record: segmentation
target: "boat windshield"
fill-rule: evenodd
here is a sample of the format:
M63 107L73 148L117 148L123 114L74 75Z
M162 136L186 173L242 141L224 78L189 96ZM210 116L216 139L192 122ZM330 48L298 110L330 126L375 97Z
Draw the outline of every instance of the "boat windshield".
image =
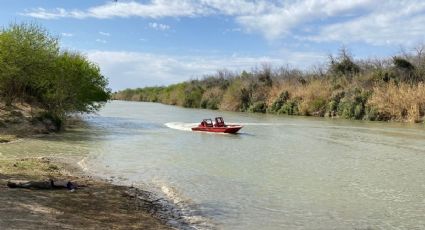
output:
M204 122L208 125L212 125L213 123L211 119L204 119Z

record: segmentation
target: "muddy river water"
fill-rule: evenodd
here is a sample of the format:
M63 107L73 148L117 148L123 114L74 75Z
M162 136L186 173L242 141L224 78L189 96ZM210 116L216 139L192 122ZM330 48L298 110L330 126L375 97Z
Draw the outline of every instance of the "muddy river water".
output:
M81 165L89 172L121 183L148 186L186 209L188 217L196 228L242 229L425 229L425 128L423 124L404 124L303 117L295 117L189 109L151 103L113 101L105 106L98 114L85 117L88 127L75 129L65 133L45 138L35 138L0 146L0 158L15 155L46 155L82 157ZM221 115L229 123L239 123L245 126L238 135L211 134L191 132L189 128L204 119Z

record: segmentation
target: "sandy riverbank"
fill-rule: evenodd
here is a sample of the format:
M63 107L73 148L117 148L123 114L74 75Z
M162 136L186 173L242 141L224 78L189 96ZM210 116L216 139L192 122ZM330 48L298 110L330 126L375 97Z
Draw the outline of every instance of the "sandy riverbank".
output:
M141 202L141 197L146 197L142 200L149 200L149 193L129 187L113 185L104 181L91 178L82 174L78 167L65 163L61 160L52 158L27 158L5 159L0 157L0 214L0 226L4 229L170 229L163 221L153 216L155 208L151 202ZM36 181L45 181L49 179L71 181L82 186L73 192L66 189L58 190L14 189L6 187L7 182L11 180Z
M2 156L1 150L0 153L0 229L7 229L170 229L161 220L152 216L151 207L140 202L136 195L148 197L149 193L128 187L113 185L104 181L92 178L83 174L82 170L75 164L75 159L36 157L32 158L24 157L19 152L14 156ZM34 110L29 105L19 104L7 107L0 103L0 150L6 145L13 145L16 140L35 135L43 135L57 129L50 120L33 118ZM48 181L50 180L71 181L83 186L72 192L66 189L59 190L13 189L7 187L7 181Z
M114 185L109 181L93 177L84 172L80 163L84 155L64 154L48 151L44 153L43 149L25 149L23 153L19 150L9 151L7 155L1 152L2 148L9 149L10 145L19 145L26 141L30 142L35 139L47 137L56 131L50 120L36 119L32 116L32 109L28 106L19 104L7 108L0 103L0 205L0 229L7 229L161 229L177 228L182 229L191 229L180 209L170 201L148 191L149 188L140 189L127 186ZM8 181L71 181L83 186L72 193L66 189L60 190L12 189L7 187ZM86 125L79 117L66 120L66 129L78 129ZM45 148L54 148L53 143Z

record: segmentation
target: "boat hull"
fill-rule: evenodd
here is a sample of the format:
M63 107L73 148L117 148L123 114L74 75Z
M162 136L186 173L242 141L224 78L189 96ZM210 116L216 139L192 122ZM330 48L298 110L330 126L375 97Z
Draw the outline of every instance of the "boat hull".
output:
M201 131L206 132L223 133L231 133L233 134L238 132L242 127L243 126L233 125L227 125L229 126L221 127L196 127L192 128L192 131Z

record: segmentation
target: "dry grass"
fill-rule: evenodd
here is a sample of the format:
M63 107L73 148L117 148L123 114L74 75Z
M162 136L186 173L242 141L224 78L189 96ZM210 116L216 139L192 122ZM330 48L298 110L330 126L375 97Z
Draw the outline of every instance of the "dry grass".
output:
M0 174L11 175L19 172L19 176L24 178L28 178L34 180L45 178L56 178L61 175L62 172L59 170L59 166L53 163L47 158L41 158L26 158L18 159L10 158L6 159L0 158Z
M302 115L339 117L348 119L381 120L394 120L416 122L424 120L424 112L423 85L425 81L425 64L423 56L423 47L419 47L416 54L404 53L400 56L378 59L371 59L355 60L344 47L335 58L331 55L327 66L319 66L306 71L285 67L274 69L265 64L262 69L255 68L249 72L231 72L221 71L214 75L209 75L203 79L189 81L164 87L123 90L120 94L134 94L142 91L151 96L141 100L157 97L161 103L213 109L217 109L232 111ZM189 104L180 99L190 94ZM386 85L391 81L404 83L400 85ZM377 91L369 103L373 91ZM184 91L180 92L183 86Z
M0 143L7 143L18 139L19 138L15 135L1 135L0 133Z
M302 84L284 83L272 87L269 93L268 101L268 105L271 105L279 96L282 92L287 91L291 98L296 98L300 101L299 107L299 111L301 115L324 115L320 113L324 112L326 104L330 99L332 94L331 86L328 81L314 80L307 84Z
M141 100L140 99L140 95L138 94L136 94L132 96L131 99L133 101Z
M209 100L213 98L220 98L223 96L224 92L224 90L223 90L218 87L212 87L214 88L207 89L202 96L202 100Z
M169 98L168 96L168 101L166 101L166 104L176 105L179 106L183 106L184 102L185 95L184 93L184 89L180 88L177 88L173 90L170 92Z
M311 82L310 84L305 85L297 90L296 96L302 98L302 102L300 104L299 108L300 114L305 115L318 115L322 116L325 112L327 104L331 96L331 92L329 82L316 80Z
M268 94L267 100L266 102L267 106L271 106L276 100L284 90L284 87L282 83L278 84L276 84L271 87Z
M425 87L424 83L420 83L417 85L411 85L403 83L400 84L391 83L381 86L375 86L372 95L367 104L378 111L379 115L391 118L393 120L415 122L420 122L424 120L425 108Z
M241 107L241 90L244 88L248 88L249 84L248 82L243 81L239 79L235 79L232 83L228 88L224 94L219 108L222 110L233 111L238 111Z

